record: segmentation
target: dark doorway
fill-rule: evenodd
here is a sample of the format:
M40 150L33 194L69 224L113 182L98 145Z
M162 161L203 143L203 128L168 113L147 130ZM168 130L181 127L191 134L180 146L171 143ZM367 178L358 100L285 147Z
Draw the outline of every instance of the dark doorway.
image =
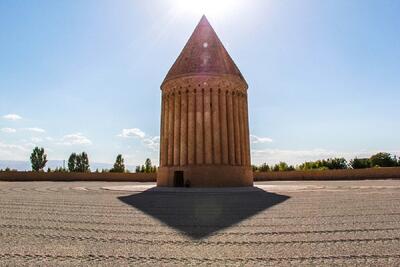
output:
M184 187L184 172L182 171L175 171L174 174L174 187Z

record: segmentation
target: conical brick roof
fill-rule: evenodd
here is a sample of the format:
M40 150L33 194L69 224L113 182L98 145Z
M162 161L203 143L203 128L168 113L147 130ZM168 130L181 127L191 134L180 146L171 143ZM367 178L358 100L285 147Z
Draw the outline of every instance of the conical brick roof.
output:
M199 75L231 75L238 76L247 85L245 80L238 68L226 50L215 32L205 16L203 16L180 54L166 76L163 83L163 85L166 81L184 76Z

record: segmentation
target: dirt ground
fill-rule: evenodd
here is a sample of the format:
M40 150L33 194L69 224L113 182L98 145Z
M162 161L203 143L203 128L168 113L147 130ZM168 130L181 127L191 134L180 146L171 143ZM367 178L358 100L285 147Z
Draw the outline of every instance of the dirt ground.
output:
M115 266L140 265L154 266L219 265L247 266L262 265L284 266L291 265L347 265L400 266L400 181L386 181L260 182L253 189L154 189L152 183L62 182L0 182L0 266L15 266L38 265L42 266L101 265Z

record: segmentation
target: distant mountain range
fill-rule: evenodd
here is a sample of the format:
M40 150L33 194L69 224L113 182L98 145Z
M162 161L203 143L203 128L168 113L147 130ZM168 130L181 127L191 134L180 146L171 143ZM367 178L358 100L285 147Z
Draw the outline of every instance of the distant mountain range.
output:
M26 161L18 161L0 160L0 169L6 169L7 167L11 169L15 169L19 171L29 171L31 170L31 166L30 162ZM93 162L95 163L90 163L90 167L93 172L97 169L101 170L104 169L109 169L113 167L113 164L103 163L99 163ZM48 168L54 169L58 167L62 167L64 166L64 162L61 160L49 160L46 165L45 171ZM126 169L127 167L131 171L135 169L135 166L130 165L126 165ZM67 161L65 161L65 167L67 168Z

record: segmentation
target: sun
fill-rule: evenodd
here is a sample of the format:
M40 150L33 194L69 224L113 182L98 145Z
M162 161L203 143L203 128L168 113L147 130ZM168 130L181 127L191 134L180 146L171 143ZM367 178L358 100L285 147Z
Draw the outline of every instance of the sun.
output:
M243 0L172 0L174 7L179 13L189 15L195 15L200 16L204 14L208 16L221 18L231 13L242 6Z

